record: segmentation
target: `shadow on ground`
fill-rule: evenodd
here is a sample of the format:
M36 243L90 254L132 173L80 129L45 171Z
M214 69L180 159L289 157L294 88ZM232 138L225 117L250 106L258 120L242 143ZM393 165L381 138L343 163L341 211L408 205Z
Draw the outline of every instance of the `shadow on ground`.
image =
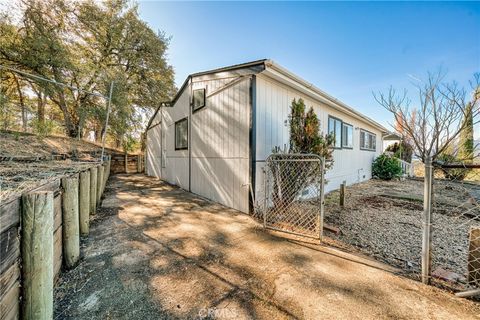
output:
M248 216L203 199L160 181L140 175L114 175L107 188L101 210L93 217L90 237L82 241L83 256L79 265L73 270L63 273L56 290L55 319L98 319L194 319L205 318L228 319L308 319L331 318L335 319L356 318L434 318L438 319L465 318L476 318L480 311L479 307L473 303L455 298L447 293L394 275L377 264L365 263L354 257L317 245L303 244L266 233Z

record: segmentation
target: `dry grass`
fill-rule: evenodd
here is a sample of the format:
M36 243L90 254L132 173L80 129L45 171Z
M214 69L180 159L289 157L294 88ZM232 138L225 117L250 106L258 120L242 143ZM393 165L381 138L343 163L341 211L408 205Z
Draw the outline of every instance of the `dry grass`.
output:
M92 166L93 162L77 162L69 160L63 161L48 161L24 163L12 162L2 162L0 168L0 203L6 200L19 195L42 184L52 181L61 176L71 174L82 171Z
M7 161L0 162L0 202L5 201L24 192L62 176L78 172L92 166L92 161L98 161L93 154L101 152L101 146L95 144L90 142L58 136L51 136L44 138L35 135L29 134L6 132L0 132L0 156L7 157L42 157L49 156L53 154L64 154L76 160L23 162Z

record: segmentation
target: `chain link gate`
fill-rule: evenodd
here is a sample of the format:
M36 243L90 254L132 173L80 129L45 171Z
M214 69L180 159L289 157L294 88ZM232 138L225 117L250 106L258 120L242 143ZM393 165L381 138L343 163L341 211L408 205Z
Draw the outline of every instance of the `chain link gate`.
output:
M265 168L265 196L262 210L264 226L266 228L298 235L320 239L322 238L324 206L324 162L321 157L311 154L272 154L267 158Z

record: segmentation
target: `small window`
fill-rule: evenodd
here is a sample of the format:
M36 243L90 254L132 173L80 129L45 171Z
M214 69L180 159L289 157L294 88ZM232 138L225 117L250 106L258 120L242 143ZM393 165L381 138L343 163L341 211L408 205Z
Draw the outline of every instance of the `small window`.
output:
M188 149L188 120L189 119L185 118L175 122L175 150L179 150Z
M203 88L201 89L199 89L193 90L193 111L196 111L204 107L205 105L205 89Z
M342 147L345 148L353 148L353 126L349 124L343 123L342 126Z
M333 117L329 117L328 126L328 132L329 134L333 134L334 138L334 148L341 148L342 146L342 121L339 119Z
M372 133L362 129L360 132L360 149L365 150L376 151L376 135Z

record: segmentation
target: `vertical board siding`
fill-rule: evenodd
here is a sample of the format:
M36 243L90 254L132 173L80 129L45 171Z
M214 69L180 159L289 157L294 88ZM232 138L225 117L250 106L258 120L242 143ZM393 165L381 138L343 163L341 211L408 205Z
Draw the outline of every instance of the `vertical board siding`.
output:
M257 125L255 157L256 161L256 194L263 194L263 170L264 162L271 153L274 147L288 148L289 140L289 130L286 122L290 112L290 107L292 100L302 98L308 108L313 107L320 121L320 130L324 133L328 133L328 115L334 116L353 126L353 149L336 149L333 154L334 160L333 168L327 171L326 176L327 182L326 191L336 190L344 180L349 184L357 183L371 178L371 166L373 159L382 152L382 133L371 125L358 119L343 113L323 103L317 101L294 89L264 75L260 74L257 78L257 92L256 99ZM376 133L377 143L377 148L376 152L359 149L360 128Z
M152 125L156 125L155 127L147 131L146 157L146 165L145 169L147 175L161 178L161 125L157 125L161 122L161 109L156 115L154 120L152 121Z
M246 79L219 92L206 99L206 106L192 114L190 120L189 133L191 160L189 158L189 150L175 150L174 139L174 123L190 114L190 90L206 88L206 96L224 86L236 78L227 78L192 82L192 88L187 87L180 96L172 108L164 108L160 111L162 124L149 130L147 141L147 160L148 174L161 178L186 190L190 188L192 192L244 212L248 212L249 155L250 103L250 81ZM165 169L161 167L162 148L166 154L166 162ZM163 137L164 147L160 142ZM189 164L191 175L189 180Z
M188 163L189 155L188 150L175 150L175 122L189 116L189 101L190 91L188 87L187 87L180 96L173 107L165 107L161 109L162 122L158 136L149 141L149 144L158 145L163 137L161 135L165 135L164 139L165 145L161 146L166 155L166 161L164 169L161 166L161 156L162 150L160 150L160 157L158 160L158 165L160 168L160 174L154 174L154 175L182 188L188 191L189 187L189 170Z
M249 146L250 80L245 79L207 98L205 107L192 114L191 150L192 154L191 165L191 191L195 193L220 203L244 212L248 212L249 153ZM207 88L206 95L225 86L236 78L229 78L195 82L192 89Z

